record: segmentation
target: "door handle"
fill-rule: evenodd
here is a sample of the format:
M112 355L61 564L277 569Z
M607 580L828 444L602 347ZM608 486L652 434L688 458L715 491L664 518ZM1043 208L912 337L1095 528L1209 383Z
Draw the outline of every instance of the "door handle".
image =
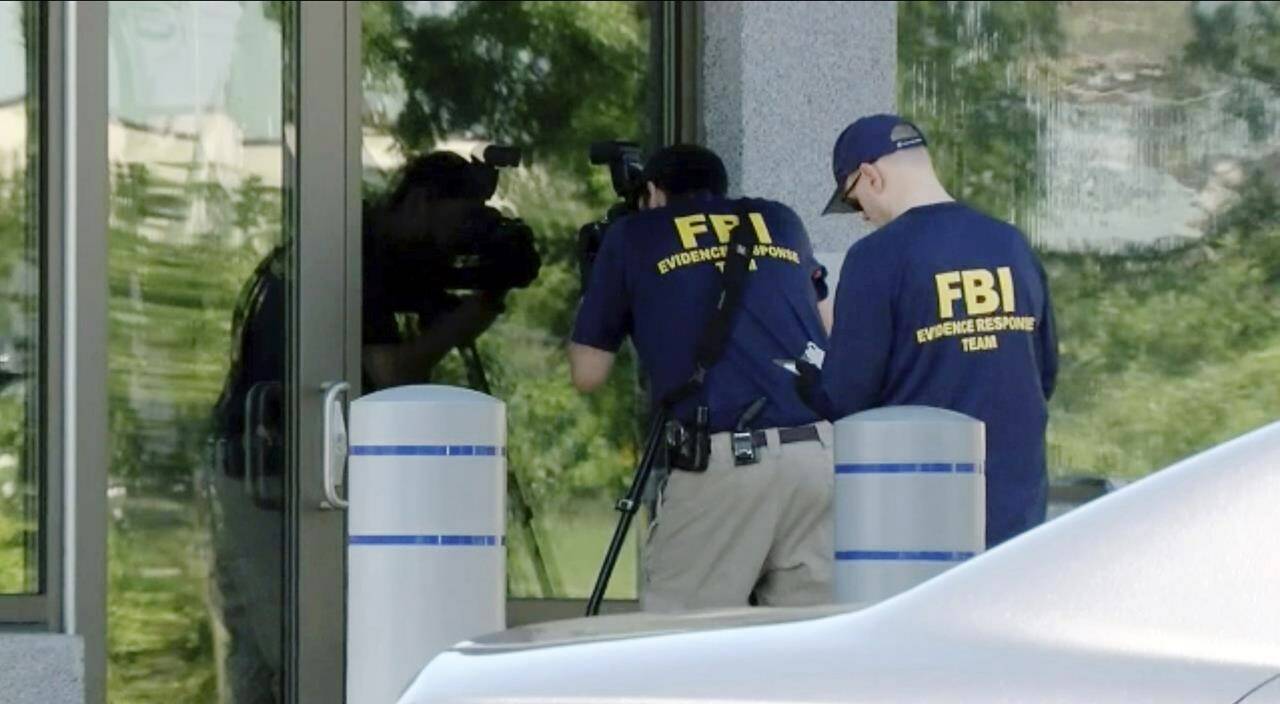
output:
M349 391L349 384L344 381L327 383L322 387L325 392L323 418L324 454L322 463L324 498L319 507L326 510L346 509L348 505L347 501L339 496L337 490L337 475L342 469L335 470L335 456L345 465L348 453L348 437L340 397Z

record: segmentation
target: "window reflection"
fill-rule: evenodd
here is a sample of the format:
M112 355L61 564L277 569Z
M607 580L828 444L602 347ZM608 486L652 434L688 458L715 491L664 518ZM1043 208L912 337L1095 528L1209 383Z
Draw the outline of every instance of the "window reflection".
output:
M899 103L929 134L945 179L956 195L999 217L1014 219L1040 248L1055 299L1063 357L1058 390L1051 406L1049 461L1053 476L1093 475L1133 479L1277 418L1280 389L1280 173L1276 156L1280 151L1280 10L1274 3L1067 3L1033 2L970 3L902 2L899 6Z
M0 1L0 594L28 594L40 591L40 458L39 445L40 389L39 364L41 265L38 140L39 98L35 93L39 68L38 17L41 11L36 3Z
M417 376L398 380L481 387L487 383L508 406L510 484L508 532L510 595L586 597L613 526L612 502L623 490L636 457L636 397L633 359L624 353L606 391L584 398L571 387L563 348L579 293L574 246L579 225L600 218L614 198L606 170L588 165L587 147L594 140L622 138L648 142L651 128L650 23L648 2L578 2L363 2L364 51L364 160L367 209L385 202L405 161L441 150L468 156L482 143L510 144L523 152L521 166L503 170L496 193L487 204L523 221L531 230L541 264L536 280L501 297L501 312L490 322L481 313L472 318L475 341L413 369ZM373 341L387 343L421 340L423 315L400 314L396 328ZM611 584L610 597L635 597L634 550L628 550ZM387 317L369 307L381 296L377 273L365 270L366 322ZM371 369L380 358L365 348L366 393ZM451 293L479 308L474 290ZM365 248L366 259L381 246L376 240Z
M284 59L293 6L285 3L115 2L108 7L108 148L110 164L108 393L111 462L109 475L108 700L147 702L282 702L285 545L284 480L286 438L287 288L291 279L285 213L283 111Z

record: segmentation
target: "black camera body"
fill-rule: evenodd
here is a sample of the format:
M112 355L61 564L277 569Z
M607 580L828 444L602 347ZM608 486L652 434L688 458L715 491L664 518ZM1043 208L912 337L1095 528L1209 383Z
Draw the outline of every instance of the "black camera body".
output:
M447 267L440 273L439 286L449 290L499 291L526 287L536 280L542 261L534 246L534 232L523 220L498 215L486 222L466 224L460 234L462 243L452 249Z
M591 143L589 150L589 162L594 165L609 165L614 193L621 199L609 208L604 219L585 224L579 229L577 246L581 290L585 291L589 282L591 270L606 231L617 220L639 210L639 203L644 194L643 166L639 144L627 141L614 140Z
M496 193L500 168L518 166L522 156L517 148L491 145L469 159L450 152L435 152L409 165L403 184L391 200L395 205L419 192L421 199L412 215L401 215L400 234L387 233L381 245L369 250L366 258L374 257L373 275L384 278L389 297L383 300L398 312L414 312L421 301L454 300L449 291L501 292L530 285L537 278L541 265L532 229L520 219L508 217L485 203ZM417 218L405 226L403 218Z
M483 216L467 219L458 235L458 244L451 248L446 268L441 274L439 283L442 288L453 290L501 291L526 287L536 280L542 261L534 246L534 232L522 219L506 217L493 208L486 208ZM462 196L483 203L493 197L497 188L500 168L513 167L520 165L521 155L518 148L498 145L488 145L479 158L474 158L467 164Z

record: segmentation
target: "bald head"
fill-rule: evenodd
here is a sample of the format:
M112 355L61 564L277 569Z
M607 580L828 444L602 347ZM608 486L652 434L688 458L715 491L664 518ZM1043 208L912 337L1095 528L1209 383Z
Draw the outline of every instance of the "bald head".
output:
M953 200L939 181L926 147L915 147L890 153L871 164L864 163L849 176L845 187L853 186L852 195L862 207L864 219L876 225L886 224L911 208L928 204Z
M875 163L885 168L905 173L926 172L933 175L932 162L927 147L915 147L895 152L885 156Z

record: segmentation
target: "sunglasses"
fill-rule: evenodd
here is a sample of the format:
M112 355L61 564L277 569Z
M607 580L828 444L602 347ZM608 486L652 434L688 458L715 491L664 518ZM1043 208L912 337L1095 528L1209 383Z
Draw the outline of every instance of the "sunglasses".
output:
M841 200L847 204L856 212L861 212L862 208L857 199L852 195L857 183L861 176L861 171L856 173L854 178L848 187L841 196Z

